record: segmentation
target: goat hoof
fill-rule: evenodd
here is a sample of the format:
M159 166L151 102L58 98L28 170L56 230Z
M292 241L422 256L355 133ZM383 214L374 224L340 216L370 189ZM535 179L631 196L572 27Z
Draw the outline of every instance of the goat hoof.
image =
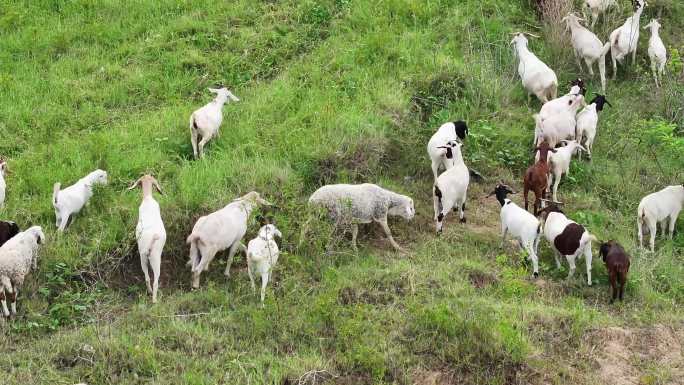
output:
M534 272L533 275L533 276L535 279L538 278L539 274L538 272Z
M460 219L460 223L466 223L466 218L465 217Z

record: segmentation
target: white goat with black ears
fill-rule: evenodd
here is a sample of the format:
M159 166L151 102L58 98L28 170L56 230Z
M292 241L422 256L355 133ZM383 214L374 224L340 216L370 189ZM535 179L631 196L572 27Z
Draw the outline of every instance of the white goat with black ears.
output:
M665 233L669 218L669 239L672 239L675 226L678 216L684 205L684 184L669 186L657 192L645 196L641 201L638 207L637 225L638 229L639 246L643 248L643 225L650 232L650 251L654 251L657 228L657 224L661 223L661 231Z
M454 141L450 141L441 148L450 149L453 157L453 166L440 175L435 182L433 189L433 197L436 226L436 231L441 234L442 230L444 217L453 209L458 208L461 223L466 223L465 212L465 206L467 191L469 185L470 173L463 160L461 150L461 143Z
M52 203L55 210L56 218L56 225L59 231L64 231L68 223L71 216L79 212L86 204L93 195L93 188L95 184L107 185L107 172L99 169L90 173L76 182L76 183L60 191L61 184L58 182L54 184Z
M7 299L11 304L11 314L16 314L16 302L18 291L21 287L27 274L32 270L37 269L38 251L45 240L45 236L40 226L33 226L26 230L19 233L10 239L0 247L0 299L4 316L9 318L10 312L7 306Z
M158 182L155 178L150 175L144 175L135 182L128 190L132 190L140 185L142 188L142 201L139 207L139 217L136 229L136 236L140 258L141 266L144 274L148 292L152 294L152 303L156 303L161 263L161 258L166 239L166 231L161 217L159 203L153 198L153 186L161 194L163 194ZM151 282L147 266L151 267L153 275L153 285Z
M611 103L606 99L605 95L596 94L595 98L591 100L589 104L584 109L578 113L576 120L576 139L578 143L585 145L589 158L591 158L591 154L597 130L598 120L598 113L601 112L606 104L612 107ZM581 158L581 151L580 153L580 160Z
M222 110L223 106L231 100L235 102L240 100L230 91L224 87L217 89L209 88L208 90L217 95L215 99L201 108L195 111L191 115L190 120L191 140L195 159L203 157L204 149L205 144L214 137L219 137L219 129L223 119Z
M192 288L198 288L200 283L200 276L202 272L208 270L209 265L219 251L229 249L227 265L223 275L230 278L230 270L235 253L240 249L244 251L244 246L241 241L247 230L247 223L252 211L261 205L269 206L272 204L262 198L259 193L253 191L235 200L220 210L198 219L187 239L187 243L190 244L190 253L188 265L192 267Z
M635 12L631 17L627 18L623 25L615 30L610 34L611 54L613 69L613 79L615 79L617 74L617 62L622 63L625 57L631 53L632 55L632 64L634 65L636 61L637 44L639 39L640 19L642 13L647 3L645 0L635 0L634 5Z
M248 265L248 272L252 289L255 291L254 275L261 278L261 288L260 295L262 307L265 299L265 291L273 268L276 264L280 255L279 248L274 237L282 238L282 234L273 223L264 223L258 233L257 237L249 241L246 253L246 257Z
M516 194L508 185L501 183L496 186L494 190L489 196L495 195L501 206L500 216L501 220L502 248L504 247L507 234L510 233L519 243L522 250L526 252L533 265L533 275L535 278L539 276L538 255L538 246L541 234L541 226L540 222L536 217L507 198L507 194Z
M651 68L657 88L661 86L661 82L667 59L667 54L665 46L659 34L659 30L661 26L657 19L652 19L643 29L651 29L651 35L649 42L648 52L651 63Z
M535 94L540 101L544 103L556 98L557 94L558 81L555 72L552 70L533 53L528 48L528 41L523 33L517 33L510 44L515 46L515 51L519 60L518 71L520 77L528 95L528 103L531 94Z
M440 168L446 170L452 167L453 163L453 157L450 148L444 148L443 144L452 141L463 141L468 134L468 127L466 123L462 121L444 123L433 135L427 145L427 151L431 161L431 166L433 173L434 179L437 180Z
M606 73L605 56L610 50L611 46L610 42L603 44L599 38L592 32L580 24L580 17L570 13L562 19L566 22L567 28L571 34L571 39L578 67L582 70L582 66L580 58L584 60L591 76L594 77L593 66L594 62L598 61L598 65L602 89L605 94L606 86Z

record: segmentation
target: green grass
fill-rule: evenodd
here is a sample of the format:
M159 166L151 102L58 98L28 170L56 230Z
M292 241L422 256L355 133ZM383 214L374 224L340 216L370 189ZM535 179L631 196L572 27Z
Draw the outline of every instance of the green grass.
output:
M485 197L499 178L519 187L522 173L529 163L536 100L527 106L509 47L510 31L527 30L543 34L549 28L537 19L528 1L474 0L176 1L137 2L41 1L0 3L0 155L9 158L8 199L0 215L21 225L42 224L48 237L38 268L27 280L20 296L18 317L0 326L0 369L7 384L146 384L282 384L319 369L331 384L406 384L427 382L429 372L470 384L543 383L601 383L586 335L605 326L648 328L662 323L682 330L684 294L684 228L680 222L672 243L659 238L655 255L636 250L634 216L639 198L665 185L681 183L684 170L682 57L684 5L671 0L653 1L642 20L662 13L662 36L672 54L663 89L654 92L646 55L647 33L642 33L637 65L620 67L617 81L608 82L608 97L615 107L603 111L592 162L575 162L560 191L569 215L602 239L618 239L634 257L624 304L608 306L609 284L603 263L595 256L592 288L585 285L584 261L579 261L577 279L565 282L566 269L557 272L550 249L543 242L539 281L530 279L530 267L513 247L500 249L498 203ZM199 291L190 292L186 238L196 219L255 189L279 207L273 213L284 236L283 253L262 309L250 288L241 256L230 281L222 277L222 255L213 264ZM395 254L376 227L362 227L360 253L352 253L343 239L332 256L322 254L331 228L320 223L299 248L307 196L321 184L336 182L373 182L413 196L419 213L413 223L391 223L396 238L411 251ZM423 147L439 123L467 119L472 131L465 148L466 163L486 175L486 183L470 185L468 224L464 227L449 217L443 237L433 236L430 169ZM166 194L158 197L168 234L163 260L160 303L153 306L145 292L134 236L140 194L124 191L144 171L155 174ZM50 198L54 181L67 185L99 166L109 172L110 184L98 192L65 234L56 234ZM225 107L221 138L210 143L203 161L191 161L188 114L211 99L206 87L227 84L242 101ZM571 52L563 45L532 38L529 46L557 72L563 85L578 75ZM648 364L648 383L665 383L671 369L656 361ZM626 16L626 6L598 28L602 38ZM589 80L590 92L599 89L596 79ZM258 224L252 222L247 238L254 236Z

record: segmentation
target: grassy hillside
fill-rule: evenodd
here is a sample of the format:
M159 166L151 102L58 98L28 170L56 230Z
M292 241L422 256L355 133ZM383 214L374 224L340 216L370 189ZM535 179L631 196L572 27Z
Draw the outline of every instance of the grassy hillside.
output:
M568 44L551 39L559 27L540 22L529 1L484 0L146 1L0 1L0 156L9 158L8 197L0 217L17 221L22 228L40 223L48 236L37 271L28 278L19 299L19 317L0 325L0 369L7 384L325 384L586 384L609 383L682 384L684 332L684 226L681 219L673 242L659 238L655 254L636 250L635 211L641 197L664 186L684 182L684 89L680 51L684 53L684 4L674 0L653 0L641 21L661 16L662 36L672 55L662 90L653 89L646 52L648 32L642 33L636 66L621 66L617 80L608 83L608 97L614 106L603 111L592 162L574 162L559 192L569 215L602 239L618 239L634 257L624 304L608 305L609 287L603 263L595 256L592 287L586 286L583 260L574 280L565 281L566 269L557 272L549 246L542 242L539 280L532 280L530 268L513 244L500 248L498 202L486 196L500 178L519 188L524 170L532 160L533 114L539 107L537 100L527 104L509 44L510 32L527 30L543 37L530 40L530 47L557 72L563 85L579 75ZM254 189L279 206L271 211L284 235L282 256L262 309L249 285L244 257L239 257L229 282L222 276L223 253L214 262L199 291L191 291L185 240L197 218ZM394 253L376 226L362 227L358 254L341 238L332 256L322 252L332 230L321 222L298 248L307 197L320 185L334 182L373 182L414 197L418 215L412 223L394 222L389 225L408 253ZM433 235L431 175L424 145L443 121L468 120L472 132L464 149L466 163L484 174L486 181L470 185L466 226L448 217L443 236ZM162 265L160 304L152 305L144 287L134 235L140 194L124 190L143 172L153 172L166 192L159 199L168 234ZM107 169L110 179L64 234L56 234L50 198L54 181L70 184L95 168ZM213 98L206 88L226 84L242 101L225 107L221 138L208 144L204 161L191 160L188 114ZM603 40L629 13L628 1L612 12L597 30ZM589 80L590 92L600 89L597 79ZM259 225L252 223L247 238L254 237Z

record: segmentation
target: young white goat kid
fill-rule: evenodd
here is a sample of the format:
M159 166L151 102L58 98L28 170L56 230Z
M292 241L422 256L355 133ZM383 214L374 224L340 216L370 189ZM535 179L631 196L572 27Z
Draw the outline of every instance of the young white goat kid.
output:
M510 233L519 243L522 250L526 252L533 265L533 274L535 278L539 276L538 257L538 246L541 234L541 225L539 221L536 217L507 198L507 194L516 194L509 186L502 184L498 184L489 196L495 195L501 206L500 216L501 220L502 248L504 247L507 234Z
M648 52L651 64L651 67L655 82L657 87L661 87L662 79L667 59L667 54L665 46L659 35L660 24L657 19L652 19L643 29L650 29L651 35L649 42Z
M581 111L578 113L576 121L576 139L578 143L585 145L589 158L591 158L591 154L597 130L598 120L598 112L602 111L605 104L612 106L605 96L597 94L595 98ZM580 153L580 160L581 158L581 151Z
M235 253L240 249L245 249L241 242L247 230L247 223L252 211L260 205L272 205L255 192L253 191L235 200L223 208L206 216L199 218L187 240L190 245L190 255L188 264L192 269L192 288L198 288L200 283L200 276L202 272L208 270L209 265L219 251L229 249L227 264L224 275L230 278L230 269Z
M10 239L0 247L0 300L4 316L9 318L10 312L7 306L7 299L11 304L11 314L16 314L16 302L18 291L21 287L27 274L32 270L37 268L38 251L45 238L44 234L40 226L34 226L24 231L19 233Z
M638 215L637 219L639 246L643 248L643 225L650 233L650 248L652 252L654 251L657 228L657 224L661 223L661 231L665 234L668 218L669 220L669 239L672 239L675 226L678 216L684 205L684 185L673 185L665 188L659 191L648 195L642 199L638 207Z
M453 166L438 177L434 185L433 192L434 212L436 223L436 231L441 234L442 230L444 217L453 209L458 207L461 224L466 222L465 213L465 206L467 191L469 184L470 173L463 160L461 152L461 144L455 141L450 141L442 148L449 148L453 156Z
M551 186L552 180L555 180L553 184L553 200L558 202L557 195L558 187L563 174L569 175L570 166L572 155L576 153L578 150L587 151L584 147L580 145L577 141L573 140L567 141L568 140L560 142L565 146L555 149L558 151L549 154L550 176L548 179L549 187Z
M265 292L271 273L272 269L277 263L279 256L279 248L273 237L282 238L282 233L277 229L275 225L269 223L261 227L257 237L249 241L246 252L248 267L248 273L253 291L255 291L254 275L261 277L261 290L260 295L262 306L265 298Z
M140 258L141 266L144 274L148 292L152 294L152 303L157 303L157 295L162 253L166 239L166 231L161 217L159 203L153 198L153 186L162 195L162 191L156 179L150 175L144 175L135 182L128 190L132 190L140 185L142 188L142 201L139 207L139 217L136 229L136 236ZM151 281L148 270L148 265L151 267L153 275L153 283L151 286Z
M585 0L585 6L590 10L591 14L591 23L592 29L598 19L598 18L601 13L605 13L607 9L615 5L616 5L616 0Z
M625 57L631 53L632 55L632 64L635 65L638 40L639 40L640 18L644 8L647 4L645 0L635 0L635 11L633 15L626 19L625 23L610 34L611 54L613 69L613 79L615 79L617 72L617 62L622 63Z
M56 225L59 231L64 231L68 223L71 216L79 212L86 204L93 195L93 186L96 184L107 185L107 175L106 171L98 169L79 180L73 185L61 190L60 189L61 184L58 181L53 188L53 196L52 201L56 216Z
M444 148L443 144L452 141L460 141L464 140L468 133L468 127L466 123L462 121L444 123L430 139L427 146L427 151L431 161L431 166L435 181L438 177L440 168L446 170L452 167L453 163L453 157L450 148Z
M214 100L192 113L190 120L191 140L195 159L203 157L204 147L208 141L215 137L219 137L219 129L223 119L222 110L223 106L231 100L235 102L240 100L225 87L218 89L209 88L209 91L217 95Z
M531 93L535 95L543 103L556 98L557 94L558 81L555 72L552 70L528 49L528 41L523 33L518 33L512 40L510 44L515 46L515 51L519 60L518 73L522 80L523 87L527 90L528 96L528 104Z
M571 13L563 18L572 37L571 39L578 67L582 70L582 66L580 58L583 59L592 77L594 76L593 68L593 64L598 61L598 65L602 88L604 94L606 87L606 75L605 56L610 50L611 46L609 42L603 44L595 34L585 27L580 24L580 18Z

